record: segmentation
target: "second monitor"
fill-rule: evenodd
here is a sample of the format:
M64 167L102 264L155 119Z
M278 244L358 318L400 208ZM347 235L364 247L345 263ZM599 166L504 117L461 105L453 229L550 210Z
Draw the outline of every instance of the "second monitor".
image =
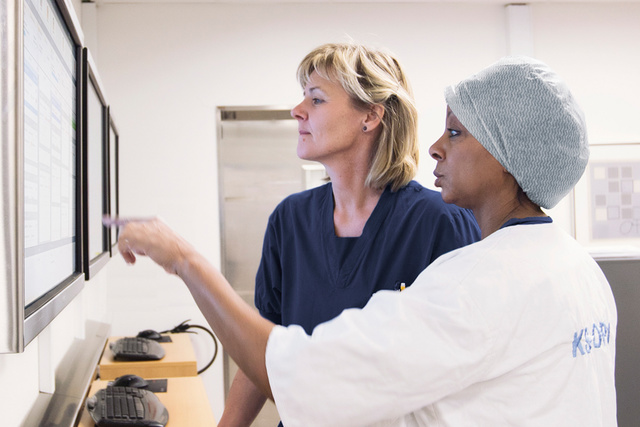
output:
M93 61L86 47L83 51L83 96L84 100L83 121L84 141L83 162L84 202L83 222L84 232L84 259L86 279L91 279L107 262L110 255L109 232L102 224L102 216L108 213L108 144L108 106L104 92Z

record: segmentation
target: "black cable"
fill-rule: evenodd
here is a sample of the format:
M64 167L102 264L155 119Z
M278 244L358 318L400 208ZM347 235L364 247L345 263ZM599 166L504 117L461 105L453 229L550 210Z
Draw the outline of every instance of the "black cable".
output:
M181 323L172 329L160 332L161 333L187 333L198 334L188 329L195 328L203 330L209 334L213 340L215 349L213 356L209 363L202 369L198 370L197 374L199 375L204 372L212 365L216 358L218 353L218 342L215 336L208 328L198 325L192 325L188 324L189 320L186 320Z

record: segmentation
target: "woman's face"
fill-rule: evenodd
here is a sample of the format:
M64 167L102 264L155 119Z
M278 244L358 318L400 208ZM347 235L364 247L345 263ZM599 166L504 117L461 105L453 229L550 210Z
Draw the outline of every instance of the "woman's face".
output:
M435 186L441 188L442 197L445 202L452 203L464 208L477 209L494 200L494 195L502 189L510 176L495 158L473 137L452 112L450 108L447 108L446 127L444 134L430 147L429 153L438 162L434 171L436 177Z
M363 133L367 112L355 108L347 92L338 84L321 77L315 72L313 72L308 83L304 89L304 98L302 102L291 110L291 114L298 122L299 136L298 140L297 153L301 159L318 161L326 165L326 162L333 158L349 159L355 153L363 149L363 144L357 144Z

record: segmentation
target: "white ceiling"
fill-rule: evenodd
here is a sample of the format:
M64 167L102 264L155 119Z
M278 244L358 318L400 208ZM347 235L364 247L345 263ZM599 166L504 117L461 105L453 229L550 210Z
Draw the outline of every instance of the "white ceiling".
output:
M86 2L94 2L98 4L119 3L234 3L238 4L242 3L249 4L290 3L288 4L298 3L302 4L317 3L480 3L505 4L521 4L544 3L640 3L640 0L530 0L526 1L488 0L82 0Z

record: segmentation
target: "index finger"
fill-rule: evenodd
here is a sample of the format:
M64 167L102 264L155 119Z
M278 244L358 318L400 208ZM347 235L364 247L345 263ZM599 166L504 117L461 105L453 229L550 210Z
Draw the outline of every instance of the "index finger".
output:
M102 220L103 225L107 227L120 227L124 226L129 223L134 222L147 222L152 220L156 218L154 217L112 217L105 215Z

